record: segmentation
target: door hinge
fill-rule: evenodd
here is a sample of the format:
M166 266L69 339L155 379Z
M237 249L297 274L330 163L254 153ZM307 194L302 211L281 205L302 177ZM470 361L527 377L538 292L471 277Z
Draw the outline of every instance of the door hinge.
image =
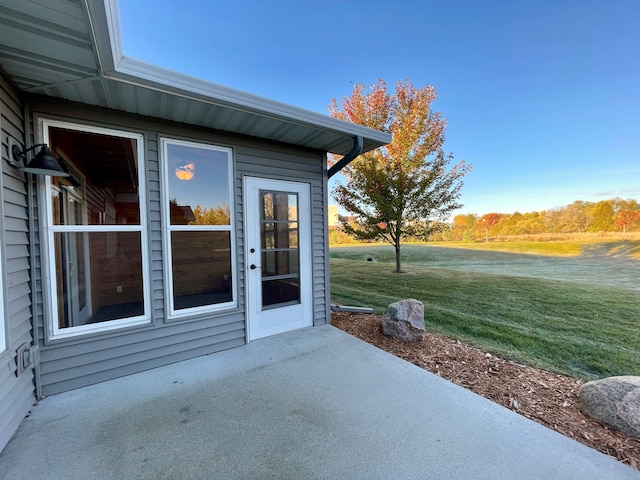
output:
M40 361L40 355L39 346L34 345L25 344L18 348L17 353L17 373L18 375L22 373L26 370L30 368L34 368L39 365Z

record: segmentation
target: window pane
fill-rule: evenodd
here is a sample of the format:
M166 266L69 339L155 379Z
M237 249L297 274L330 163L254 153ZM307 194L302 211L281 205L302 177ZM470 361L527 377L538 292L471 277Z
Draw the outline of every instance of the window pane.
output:
M262 299L263 307L267 307L287 303L299 303L300 299L300 284L298 278L292 278L288 279L279 279L263 281L262 284Z
M137 142L133 139L50 127L49 132L51 149L70 174L70 177L52 177L52 221L54 225L91 225L140 224L140 216L138 192L138 171Z
M229 302L233 300L232 290L231 245L230 232L210 231L173 231L171 235L171 244L174 306L175 310Z
M229 183L230 155L228 150L215 149L203 147L173 144L169 143L167 147L167 174L169 189L168 195L169 203L170 221L172 225L230 225L230 187Z
M287 211L288 215L288 220L293 221L297 221L298 217L297 215L298 211L297 201L298 199L298 194L288 194L287 199L288 203L288 207Z
M299 272L299 261L298 263L299 254L298 250L286 250L282 251L268 251L262 253L262 277L281 275L297 275Z
M297 247L298 239L298 222L280 222L276 223L268 222L261 223L262 244L262 248L267 250L270 249L295 248Z
M56 232L54 236L54 250L56 266L56 280L58 307L58 328L66 328L144 315L141 237L141 232Z
M261 190L261 199L262 219L266 221L297 221L298 204L298 195L294 193Z
M277 305L291 303L300 301L299 259L298 240L298 194L289 192L262 190L260 193L261 211L260 225L261 229L262 279L262 299L263 307L273 307Z

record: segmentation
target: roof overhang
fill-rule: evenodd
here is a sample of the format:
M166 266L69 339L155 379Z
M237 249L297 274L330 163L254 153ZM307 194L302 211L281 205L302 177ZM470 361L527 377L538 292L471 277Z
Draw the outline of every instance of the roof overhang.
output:
M355 136L363 136L363 153L387 144L392 140L390 134L335 119L331 117L161 68L123 55L117 0L2 0L0 7L0 65L21 91L31 93L239 134L345 155L352 150Z

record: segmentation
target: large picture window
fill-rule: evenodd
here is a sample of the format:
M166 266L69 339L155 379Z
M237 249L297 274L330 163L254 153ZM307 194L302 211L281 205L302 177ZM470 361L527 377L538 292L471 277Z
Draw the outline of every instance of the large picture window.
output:
M144 181L142 164L143 140L140 135L49 121L43 123L44 139L68 173L70 177L48 177L46 187L47 192L46 219L47 224L52 316L51 328L54 338L112 329L148 322L149 318L145 216L144 211Z
M164 209L166 232L165 243L167 247L165 262L167 274L167 298L170 317L231 307L236 304L233 221L232 196L232 151L226 148L168 139L162 139L164 189Z

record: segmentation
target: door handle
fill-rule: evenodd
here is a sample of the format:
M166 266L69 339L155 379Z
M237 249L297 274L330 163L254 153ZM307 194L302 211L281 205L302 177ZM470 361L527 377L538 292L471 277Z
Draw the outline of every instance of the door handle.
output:
M258 267L254 264L251 264L250 267L251 270L254 270Z

